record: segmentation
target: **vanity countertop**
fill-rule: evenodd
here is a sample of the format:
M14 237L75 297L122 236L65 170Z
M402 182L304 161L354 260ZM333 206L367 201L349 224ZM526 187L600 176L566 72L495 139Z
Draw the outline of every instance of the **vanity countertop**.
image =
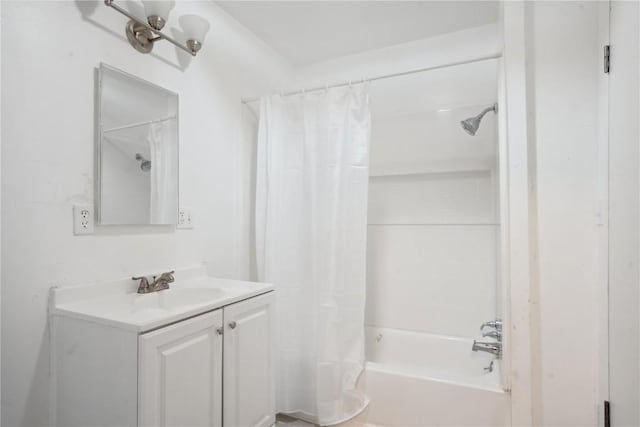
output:
M204 266L190 269L178 270L175 274L175 282L170 284L170 289L144 294L137 294L137 282L127 279L105 283L52 288L50 298L50 314L85 320L135 332L142 333L249 298L272 291L273 285L265 283L216 278L207 276Z

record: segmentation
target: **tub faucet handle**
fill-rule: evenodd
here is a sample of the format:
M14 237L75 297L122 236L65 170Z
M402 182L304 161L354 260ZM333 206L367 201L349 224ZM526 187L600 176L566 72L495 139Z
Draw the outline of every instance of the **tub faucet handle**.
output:
M488 366L483 368L483 370L488 373L489 373L493 372L494 366L494 360L492 360Z
M482 333L482 337L487 337L496 339L499 343L502 339L502 334L500 330L492 330L488 331L483 331Z
M501 333L503 324L501 319L496 319L496 320L484 322L481 326L480 330L482 331L487 327L492 328Z

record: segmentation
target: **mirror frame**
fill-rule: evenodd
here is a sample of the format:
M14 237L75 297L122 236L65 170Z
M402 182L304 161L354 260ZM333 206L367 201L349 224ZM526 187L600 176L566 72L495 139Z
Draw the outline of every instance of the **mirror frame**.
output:
M97 225L104 226L166 226L177 227L180 204L180 124L179 116L180 108L180 99L179 94L127 72L102 62L100 62L97 73L96 122L96 142L95 147L96 151L95 160L96 164L95 171L95 202ZM170 96L175 96L176 102L176 140L177 148L176 152L177 172L176 195L177 207L173 222L165 224L147 224L143 223L133 224L102 224L102 151L103 135L102 116L103 74L104 70L120 74L129 79L152 88L156 90L164 92Z

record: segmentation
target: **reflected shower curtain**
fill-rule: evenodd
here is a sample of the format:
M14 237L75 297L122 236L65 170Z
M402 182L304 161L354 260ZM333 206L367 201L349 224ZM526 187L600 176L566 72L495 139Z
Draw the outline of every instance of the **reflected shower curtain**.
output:
M150 177L150 224L171 224L175 222L176 213L174 200L177 193L177 172L175 168L178 153L167 137L170 132L170 127L175 125L171 122L166 121L153 123L149 124L148 140L150 148L150 158L151 162Z
M291 97L271 96L262 99L259 125L256 204L256 240L258 279L276 285L276 340L276 410L322 425L330 425L349 419L365 408L369 400L355 389L364 365L364 332L366 237L370 119L367 85L355 85Z

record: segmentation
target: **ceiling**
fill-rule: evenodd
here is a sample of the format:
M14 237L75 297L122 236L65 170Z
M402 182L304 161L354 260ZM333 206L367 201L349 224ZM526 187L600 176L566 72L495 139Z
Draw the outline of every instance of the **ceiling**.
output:
M216 1L219 6L293 64L298 66L373 49L381 48L495 22L498 18L498 1L453 1L444 1Z

